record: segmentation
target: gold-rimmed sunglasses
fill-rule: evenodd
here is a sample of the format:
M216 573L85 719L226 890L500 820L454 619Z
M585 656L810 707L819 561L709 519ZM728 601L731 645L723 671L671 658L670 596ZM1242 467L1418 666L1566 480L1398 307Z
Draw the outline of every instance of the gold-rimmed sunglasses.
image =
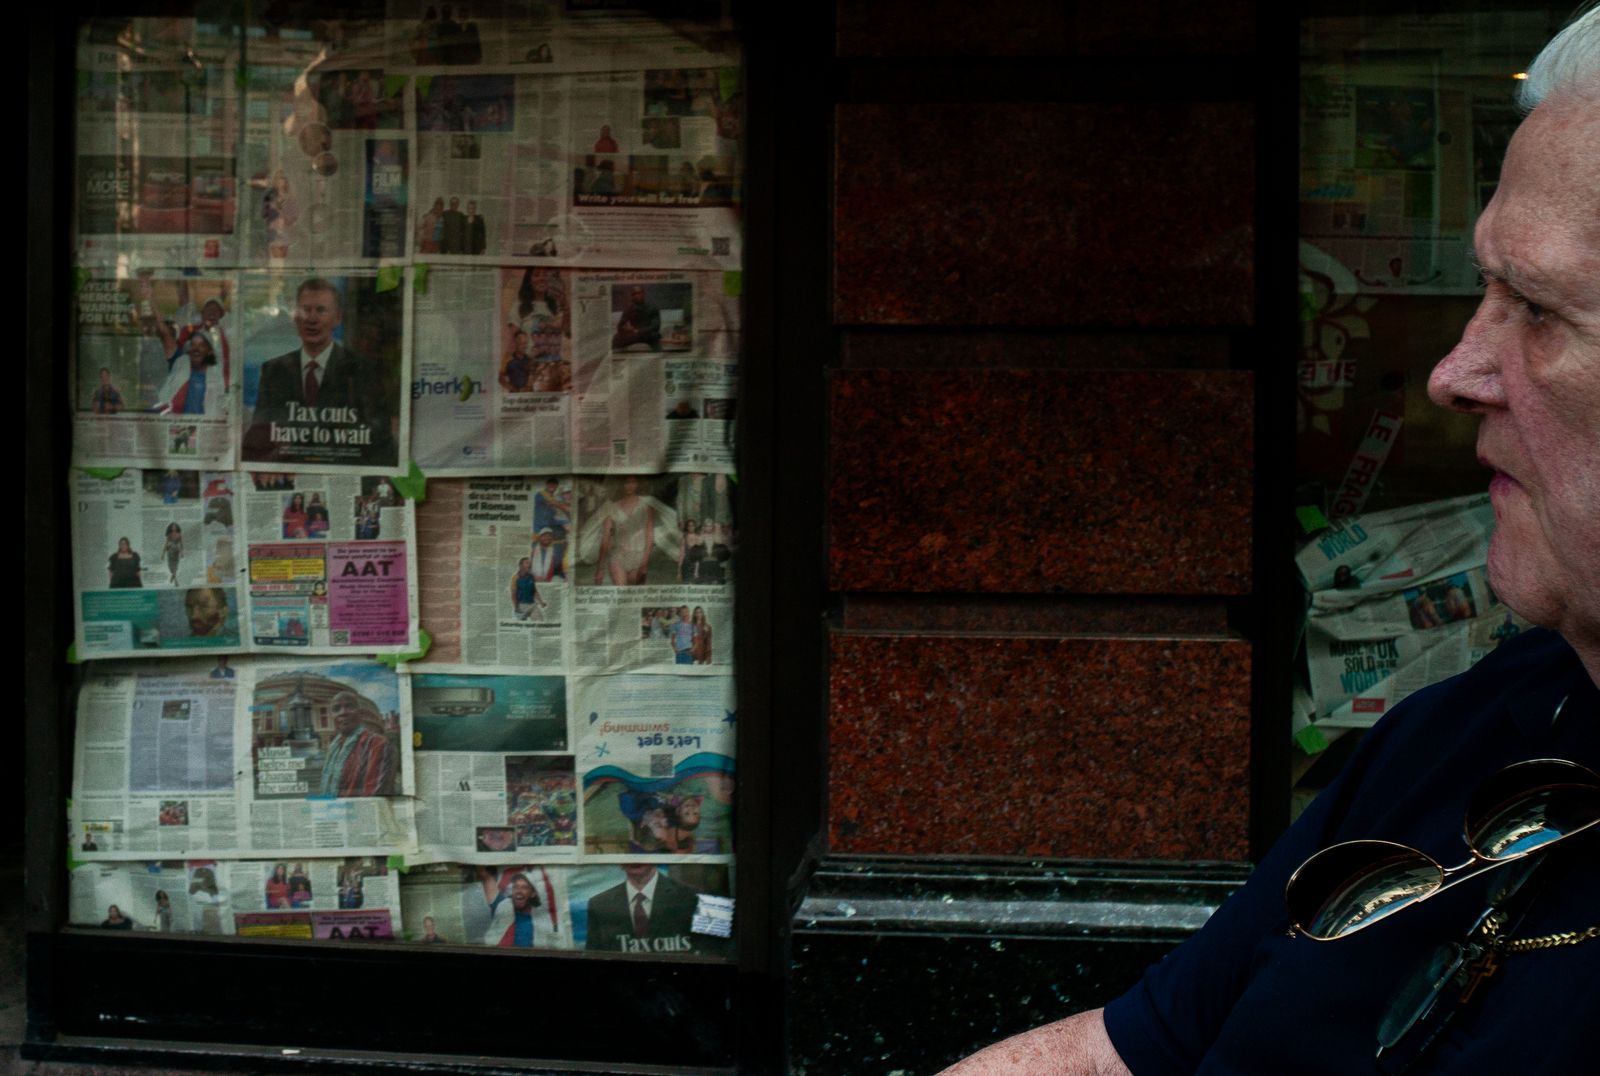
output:
M1298 932L1318 941L1338 940L1489 870L1521 858L1600 823L1600 777L1584 766L1566 760L1540 759L1512 764L1488 778L1470 798L1462 831L1471 857L1458 866L1446 868L1418 849L1384 840L1355 840L1333 845L1311 856L1290 876L1285 889L1290 921Z

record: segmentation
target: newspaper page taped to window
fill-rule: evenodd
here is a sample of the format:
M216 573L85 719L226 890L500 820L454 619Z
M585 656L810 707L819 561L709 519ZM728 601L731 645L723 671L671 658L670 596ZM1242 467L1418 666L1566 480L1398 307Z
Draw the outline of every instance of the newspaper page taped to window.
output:
M473 666L402 667L411 692L415 738L418 850L410 862L450 861L467 864L503 864L533 857L565 858L579 848L574 757L570 750L566 681L558 667L540 675L516 668L500 668L491 672Z
M413 510L384 475L251 473L168 470L127 470L108 480L83 471L73 473L74 549L77 575L79 657L176 655L209 650L241 652L293 649L311 653L405 653L417 649L419 627L413 574L416 561Z
M401 923L399 874L390 870L385 859L348 857L343 859L307 859L296 861L218 861L201 859L85 864L73 869L69 883L69 922L75 926L168 934L229 935L325 941L389 940L397 935Z
M410 798L415 792L410 701L395 670L373 661L325 661L299 663L255 662L240 672L244 700L235 734L236 769L240 772L252 851L274 855L344 854L383 855L415 849L414 813Z
M545 479L484 478L468 480L461 510L459 563L461 660L474 665L565 667L566 625L572 624L572 592L567 565L573 527L571 478L552 476Z
M240 173L244 178L239 227L244 265L353 265L365 260L405 259L412 150L405 108L407 77L385 68L379 52L354 46L333 53L323 42L283 37L251 42L244 145L240 152Z
M742 75L733 56L709 66L685 67L681 59L661 68L568 75L534 74L516 70L450 69L417 72L412 80L417 158L412 205L412 256L420 262L468 262L477 257L499 262L737 269L741 258L742 157L741 153Z
M83 265L122 267L236 265L236 141L239 130L236 47L232 34L205 32L194 18L97 18L81 23L78 50L75 203L78 262Z
M123 471L106 480L81 471L71 472L72 530L77 616L77 657L153 656L242 649L242 597L239 586L234 494L238 477L230 472L167 469Z
M409 393L403 392L410 363L405 328L410 322L410 290L401 286L402 270L329 270L247 273L242 276L240 302L243 315L243 344L241 465L252 470L404 474L408 463Z
M1481 494L1347 518L1313 537L1296 559L1311 596L1306 638L1310 683L1318 723L1333 727L1368 727L1411 692L1467 669L1496 646L1530 626L1497 599L1484 570L1494 515L1487 495Z
M261 855L393 854L413 851L411 743L409 705L393 670L372 662L324 663L304 667L258 662L232 663L223 655L212 664L95 664L80 691L70 819L73 856L83 860Z
M247 571L245 640L255 650L297 649L309 653L402 653L417 649L418 617L415 582L416 550L412 503L401 497L388 477L381 475L257 472L242 478Z
M582 670L619 671L656 668L684 673L726 671L732 664L733 614L733 553L737 543L731 481L722 474L678 474L657 476L574 479L579 523L575 565L576 593L574 667Z
M523 862L496 866L443 863L410 869L401 881L406 940L417 942L527 949L574 949L572 920L566 891L570 868Z
M235 360L228 326L237 282L229 275L151 269L120 277L113 271L81 271L75 298L76 312L73 455L75 465L92 467L161 466L231 468L234 456Z
M573 869L569 883L575 946L589 951L659 955L683 954L733 955L732 939L726 934L709 932L703 913L711 899L730 905L732 865L674 861L670 863L626 863L616 866L589 866Z
M617 863L642 856L725 857L733 852L734 739L737 715L733 678L624 675L573 679L578 764L582 774L581 831L585 858Z

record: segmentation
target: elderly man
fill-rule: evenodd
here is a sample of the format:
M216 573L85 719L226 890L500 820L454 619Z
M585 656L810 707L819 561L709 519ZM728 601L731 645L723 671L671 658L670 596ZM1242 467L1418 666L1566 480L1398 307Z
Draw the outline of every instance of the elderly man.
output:
M1546 628L1510 638L1469 672L1411 696L1368 734L1342 776L1319 797L1206 927L1112 1004L994 1045L949 1070L958 1074L1134 1073L1577 1072L1593 1066L1594 1018L1600 1006L1600 826L1568 836L1538 855L1448 881L1399 844L1419 849L1447 868L1471 860L1463 841L1463 814L1514 801L1520 770L1485 785L1512 764L1533 759L1571 760L1569 831L1594 820L1599 800L1592 771L1600 769L1600 308L1600 9L1592 8L1547 46L1529 72L1522 101L1533 109L1510 143L1497 193L1477 224L1475 239L1487 293L1459 344L1434 370L1428 389L1436 404L1480 416L1478 457L1489 468L1496 523L1487 566L1495 592L1515 611ZM1368 881L1373 850L1414 870L1409 891ZM1556 811L1529 807L1520 818L1529 845L1555 836ZM1342 841L1395 841L1395 845L1349 845L1295 875L1309 857ZM1336 906L1350 919L1344 928L1327 928L1323 913Z
M369 725L369 719L375 723L376 715L370 704L351 691L342 691L332 699L328 707L337 735L329 742L321 776L321 794L354 797L392 795L398 792L398 752L388 736Z

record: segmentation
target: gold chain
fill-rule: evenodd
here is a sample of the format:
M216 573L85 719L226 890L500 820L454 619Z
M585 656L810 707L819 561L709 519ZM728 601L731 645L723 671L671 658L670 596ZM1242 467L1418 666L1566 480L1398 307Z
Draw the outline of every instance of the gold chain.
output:
M1579 944L1600 937L1600 924L1581 931L1571 931L1527 938L1498 940L1493 947L1504 953L1518 953Z

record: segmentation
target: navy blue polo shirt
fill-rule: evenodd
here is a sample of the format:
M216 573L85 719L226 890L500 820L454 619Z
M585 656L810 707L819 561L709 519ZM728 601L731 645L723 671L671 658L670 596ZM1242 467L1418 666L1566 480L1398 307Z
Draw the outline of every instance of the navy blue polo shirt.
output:
M1268 854L1246 885L1219 909L1202 931L1148 971L1138 985L1105 1008L1105 1026L1116 1049L1135 1076L1170 1073L1350 1074L1375 1071L1376 1028L1396 989L1440 943L1459 940L1484 909L1494 870L1336 942L1288 936L1285 881L1310 854L1339 841L1374 837L1412 845L1450 868L1469 858L1461 832L1467 800L1483 779L1515 761L1561 757L1600 772L1600 693L1561 636L1539 629L1505 642L1468 672L1406 698L1369 732L1348 765ZM1510 955L1414 1071L1463 1074L1588 1071L1600 1042L1600 938L1580 945ZM1553 849L1530 885L1535 892L1527 917L1511 931L1515 938L1584 929L1600 923L1600 836L1591 830Z

